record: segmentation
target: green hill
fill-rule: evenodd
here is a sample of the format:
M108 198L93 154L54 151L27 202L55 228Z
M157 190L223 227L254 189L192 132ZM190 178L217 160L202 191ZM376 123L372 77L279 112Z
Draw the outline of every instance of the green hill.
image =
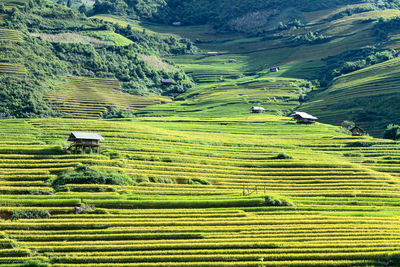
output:
M400 60L398 58L372 66L337 78L328 89L315 95L310 101L301 106L302 110L315 114L328 123L339 124L345 119L357 122L364 127L372 134L381 135L384 128L391 122L399 123L398 116L399 112L397 103L399 99L398 82L398 72Z
M171 36L165 37L158 34L148 34L130 27L123 27L98 19L91 19L75 11L48 1L30 1L22 2L20 7L15 6L11 8L8 2L2 1L4 8L0 12L6 15L0 26L0 51L1 61L0 75L2 92L0 108L2 112L1 117L34 117L53 116L63 111L63 107L54 106L43 98L46 91L53 90L60 79L65 76L79 76L89 78L96 78L117 79L124 93L139 95L163 95L171 97L191 87L192 83L184 72L160 59L159 55L170 54L192 53L195 48L189 40L176 38ZM167 88L162 86L162 79L174 79L174 85ZM103 105L101 109L107 109L109 104L113 107L120 107L119 102L112 101ZM30 98L34 105L22 107L15 106L16 102L26 103ZM149 98L149 104L154 102Z

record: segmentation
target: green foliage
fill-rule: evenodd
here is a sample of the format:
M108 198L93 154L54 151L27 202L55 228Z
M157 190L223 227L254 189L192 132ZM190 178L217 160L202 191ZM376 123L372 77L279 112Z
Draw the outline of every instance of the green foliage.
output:
M8 77L0 75L0 118L10 118L39 117L55 115L56 114L47 103L46 104L42 97L41 91L39 91L35 82L26 78L21 78L9 76Z
M133 185L134 181L129 177L122 172L100 171L95 170L85 165L80 165L73 170L69 170L65 172L60 175L52 182L52 186L58 191L62 191L64 185L69 184L98 184L121 185Z
M325 42L330 40L328 38L322 34L315 32L310 31L310 32L307 33L303 35L298 35L293 38L293 42L297 45L306 44L313 44Z
M337 20L344 17L348 16L352 16L352 15L361 13L371 11L378 9L378 6L376 5L367 5L369 6L364 6L352 8L348 8L333 15L326 19L329 21L332 21Z
M342 122L341 127L342 127L348 130L353 129L351 128L355 127L355 123L352 121L348 121L346 120Z
M326 67L321 72L321 85L323 86L327 85L329 81L341 75L349 73L366 67L380 63L394 58L396 51L392 49L382 49L374 47L367 47L359 49L347 51L340 54L323 59L326 63Z
M274 158L279 159L292 159L292 157L288 154L286 152L282 152L280 153Z
M133 112L120 110L118 108L114 107L109 107L106 113L103 114L103 118L106 119L121 118L125 118L134 117Z
M398 31L398 30L400 26L400 16L396 16L398 17L388 18L380 18L374 27L374 34L380 42L381 41L388 39L389 35L394 32Z
M386 129L385 129L383 138L387 139L398 140L400 139L400 125L390 124L389 124Z
M267 196L265 199L265 205L268 206L295 206L295 204L289 201L285 200L278 199L274 197L270 196Z
M11 220L14 221L20 219L47 219L51 217L50 213L46 210L14 210L16 211L12 211L12 215Z

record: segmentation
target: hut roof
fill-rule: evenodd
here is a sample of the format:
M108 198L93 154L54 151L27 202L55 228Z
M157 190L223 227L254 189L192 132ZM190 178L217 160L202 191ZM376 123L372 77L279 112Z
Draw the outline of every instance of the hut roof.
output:
M305 112L295 112L291 115L289 116L296 117L300 117L304 119L306 119L317 120L318 118L311 115Z
M162 79L161 82L164 83L172 84L175 82L171 79Z
M104 140L104 139L100 134L96 133L90 133L76 132L72 132L68 140L69 141L73 141L77 139L90 140Z
M264 110L265 112L265 108L256 106L254 106L249 110Z
M366 132L360 127L356 126L354 127L349 131L353 131L351 132L355 131Z

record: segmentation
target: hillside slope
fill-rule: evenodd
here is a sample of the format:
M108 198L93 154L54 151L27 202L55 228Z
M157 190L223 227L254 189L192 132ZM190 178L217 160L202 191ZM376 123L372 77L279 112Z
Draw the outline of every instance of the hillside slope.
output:
M192 83L183 71L160 59L160 54L172 54L191 53L194 48L189 40L155 34L150 34L128 27L121 27L108 22L97 19L90 19L80 13L48 1L23 1L11 8L8 1L0 1L5 7L0 12L4 15L0 27L0 50L1 62L0 75L2 92L0 108L1 112L0 117L37 117L63 115L60 111L57 115L54 110L61 111L57 106L53 106L42 98L45 92L54 89L58 82L62 77L71 75L89 78L97 78L116 79L122 92L129 94L157 96L163 95L171 97L191 87ZM162 83L163 79L171 79L175 83L170 87L165 87ZM115 107L122 106L114 101L109 101L110 106ZM151 96L148 104L154 103ZM102 109L110 107L103 104Z
M376 135L382 134L382 129L391 122L396 123L400 123L398 115L400 112L398 103L399 99L399 73L400 59L396 58L337 78L328 89L315 95L311 100L301 106L301 109L317 115L324 121L333 124L339 124L345 119L358 122L362 126L369 132Z
M167 119L152 118L123 121L54 119L28 120L1 120L0 125L2 140L0 145L1 213L0 229L4 237L0 263L15 264L36 258L55 266L257 266L356 266L396 266L400 249L399 244L399 179L398 144L377 139L350 137L337 132L337 128L321 124L309 126L297 125L290 119L267 115L255 115L249 117L205 119L172 117ZM123 172L136 181L132 185L91 184L72 181L57 193L51 184L61 173L83 163L97 170L110 170ZM65 154L59 144L64 144L71 131L100 132L105 138L101 155ZM84 214L73 214L77 206L86 207ZM283 160L276 157L283 151L291 157ZM37 214L35 218L24 214Z

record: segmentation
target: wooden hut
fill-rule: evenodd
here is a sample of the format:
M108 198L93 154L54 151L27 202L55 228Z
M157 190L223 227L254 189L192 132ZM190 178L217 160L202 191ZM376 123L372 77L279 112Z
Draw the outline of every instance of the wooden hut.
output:
M70 136L69 137L68 141L73 142L73 144L67 149L74 153L78 153L79 148L81 154L85 154L87 149L88 147L89 149L89 153L93 153L95 148L96 152L94 153L100 153L100 146L99 141L104 140L104 139L100 134L96 133L95 133L94 133L72 132ZM75 152L74 150L73 148L75 148Z
M174 81L170 79L162 79L161 82L163 86L169 87L173 85L174 85Z
M280 68L281 67L275 66L270 68L270 72L279 72Z
M265 109L262 107L252 106L254 107L250 108L250 111L253 113L265 113Z
M352 136L363 136L365 135L365 131L361 128L357 126L356 126L351 129L350 130L352 134Z
M305 112L296 112L290 115L290 116L297 120L297 123L302 124L311 124L316 123L316 121L318 118L311 115Z

